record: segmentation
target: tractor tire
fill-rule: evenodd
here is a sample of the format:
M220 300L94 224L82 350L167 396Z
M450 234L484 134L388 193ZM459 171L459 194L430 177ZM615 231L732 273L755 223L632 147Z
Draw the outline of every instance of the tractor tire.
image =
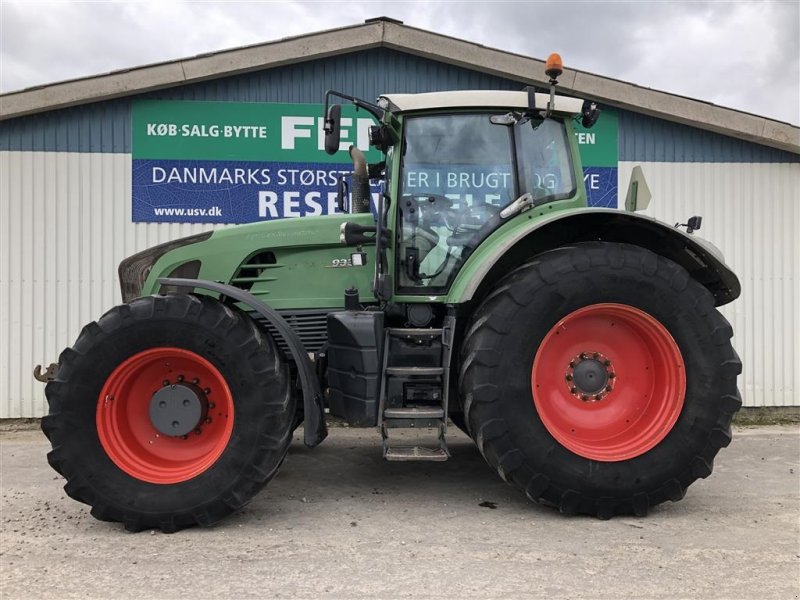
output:
M557 507L564 514L590 514L604 519L620 513L645 516L653 505L682 499L689 485L711 473L715 455L731 441L730 421L742 403L735 383L742 365L730 342L732 328L715 308L713 296L678 264L639 247L625 244L590 242L545 252L507 275L474 311L462 346L459 388L468 428L485 459L507 481L524 492L532 500Z
M269 335L261 332L249 318L211 298L188 295L148 296L114 308L84 328L73 347L62 351L57 377L45 387L50 411L41 427L53 446L47 460L66 480L65 491L71 498L92 506L91 514L100 520L121 522L130 532L156 528L169 533L194 525L208 526L243 507L276 473L288 451L295 411L289 371Z

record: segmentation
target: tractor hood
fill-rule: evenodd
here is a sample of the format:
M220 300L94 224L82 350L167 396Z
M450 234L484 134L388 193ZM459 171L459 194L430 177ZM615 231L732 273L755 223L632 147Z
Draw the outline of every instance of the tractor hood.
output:
M359 288L365 302L371 299L371 284L374 264L370 258L365 266L352 265L350 249L340 243L340 227L344 221L355 222L366 226L375 223L371 213L281 219L221 229L157 246L126 259L120 265L120 276L123 298L127 302L138 296L179 291L162 287L158 282L159 278L203 279L233 285L263 299L275 308L302 308L337 307L343 304L343 290L349 287Z

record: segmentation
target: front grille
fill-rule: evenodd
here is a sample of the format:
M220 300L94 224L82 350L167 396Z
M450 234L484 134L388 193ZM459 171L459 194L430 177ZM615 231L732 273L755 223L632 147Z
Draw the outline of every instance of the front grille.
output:
M342 309L309 309L305 310L282 310L278 311L298 335L303 343L307 352L314 353L320 350L327 341L327 315L331 312ZM281 351L287 358L291 355L285 342L273 325L256 312L249 312L250 316L263 328L270 333Z

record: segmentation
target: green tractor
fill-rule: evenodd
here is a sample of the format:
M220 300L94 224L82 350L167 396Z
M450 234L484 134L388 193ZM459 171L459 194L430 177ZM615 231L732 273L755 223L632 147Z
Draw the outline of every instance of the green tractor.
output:
M735 383L742 365L731 345L732 328L715 308L739 297L740 285L716 248L691 234L700 224L695 216L684 231L638 214L650 197L643 179L635 170L623 210L588 208L573 120L591 126L600 113L593 103L553 94L560 65L549 61L550 93L480 91L385 95L374 104L332 90L325 97L325 150L340 152L341 101L351 102L377 119L369 138L385 160L368 165L361 150L350 146L353 169L350 187L339 181L339 214L257 223L205 233L156 246L123 260L119 268L123 302L84 329L50 370L46 392L50 409L41 426L52 444L48 463L66 478L66 494L90 506L96 519L121 522L131 531L157 527L166 532L214 523L245 505L274 476L286 456L295 429L302 424L305 444L313 448L327 437L326 412L352 425L378 429L387 461L442 461L450 457L446 437L449 422L466 431L498 475L532 499L569 514L645 516L652 505L681 499L691 483L710 474L716 453L731 441L730 422L742 403ZM397 428L415 428L419 445L398 444ZM482 193L460 193L466 180ZM369 181L381 186L374 196Z

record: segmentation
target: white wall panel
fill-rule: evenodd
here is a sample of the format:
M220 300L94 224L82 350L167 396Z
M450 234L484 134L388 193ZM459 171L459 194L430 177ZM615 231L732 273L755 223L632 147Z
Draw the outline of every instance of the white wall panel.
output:
M669 223L684 222L692 215L703 215L702 229L696 234L712 242L722 250L728 264L737 273L742 285L742 296L720 310L734 327L734 345L743 360L743 374L739 381L745 406L800 406L800 251L800 164L778 163L676 163L658 162L642 163L624 162L619 165L620 198L624 198L632 167L640 163L653 196L652 204L645 213Z
M116 269L121 258L160 242L207 230L209 225L167 224L135 224L131 222L131 157L127 154L32 152L0 152L0 418L40 416L47 412L42 385L32 379L33 365L57 360L58 352L75 341L81 327L120 301ZM642 163L654 199L649 214L671 223L699 213L705 218L700 234L719 246L743 283L743 297L722 310L735 327L734 343L744 360L744 376L740 381L746 406L800 406L800 303L800 200L796 191L800 185L800 164ZM634 163L620 163L620 181L622 193Z
M131 222L131 158L128 154L34 152L0 152L0 418L41 416L47 411L43 385L32 378L34 364L55 362L61 350L74 342L82 327L121 301L116 267L124 257L155 244L211 229L211 225L167 224L135 224Z

